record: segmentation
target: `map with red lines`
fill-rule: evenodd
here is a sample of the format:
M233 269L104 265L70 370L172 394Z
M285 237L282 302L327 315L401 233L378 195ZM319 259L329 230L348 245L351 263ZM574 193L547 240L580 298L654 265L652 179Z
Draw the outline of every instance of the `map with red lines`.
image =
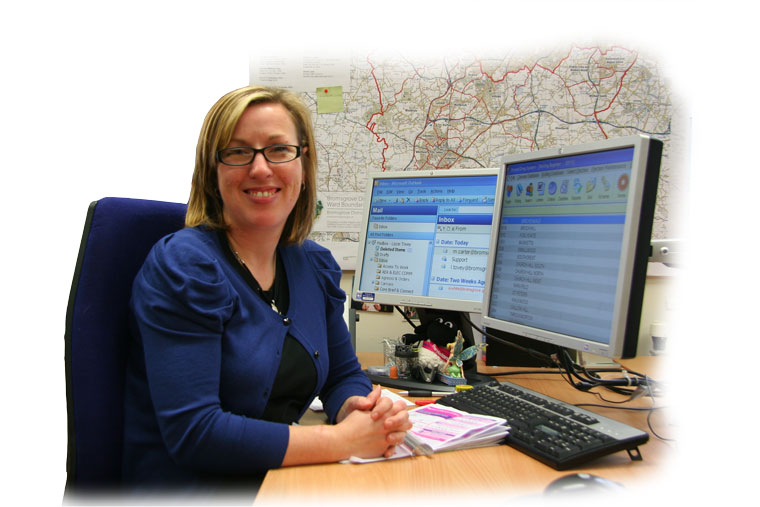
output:
M573 47L540 55L507 55L413 59L398 55L387 56L367 55L352 57L350 90L343 89L345 111L333 114L316 114L316 98L310 94L304 94L315 109L319 164L319 189L323 206L330 209L359 206L368 172L430 169L496 167L503 155L640 133L664 140L665 147L654 237L666 237L668 233L669 155L673 109L669 92L655 62L647 60L634 50L618 47ZM350 232L352 211L345 209L346 226L316 227L315 239L324 244L357 240L357 233Z

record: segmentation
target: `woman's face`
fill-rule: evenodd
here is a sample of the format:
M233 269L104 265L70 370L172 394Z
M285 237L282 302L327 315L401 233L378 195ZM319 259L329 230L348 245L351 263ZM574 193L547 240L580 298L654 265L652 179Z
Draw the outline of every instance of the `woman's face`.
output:
M219 189L222 198L224 219L232 231L247 232L271 232L279 238L288 217L300 195L303 173L301 157L286 163L270 163L264 158L263 153L257 153L253 161L245 166L231 166L219 162L217 172ZM259 103L248 107L239 119L228 147L245 147L262 148L275 144L299 145L296 127L287 109L280 103Z

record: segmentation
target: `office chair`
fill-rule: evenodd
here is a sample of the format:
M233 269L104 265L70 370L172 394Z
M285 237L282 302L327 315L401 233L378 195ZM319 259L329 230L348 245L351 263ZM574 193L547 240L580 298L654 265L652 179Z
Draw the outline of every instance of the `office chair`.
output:
M120 479L123 435L123 402L127 341L129 336L128 305L133 280L152 246L162 237L183 227L186 208L184 204L121 198L104 198L89 205L68 303L65 333L65 365L68 431L66 496L96 490L107 490L117 487Z

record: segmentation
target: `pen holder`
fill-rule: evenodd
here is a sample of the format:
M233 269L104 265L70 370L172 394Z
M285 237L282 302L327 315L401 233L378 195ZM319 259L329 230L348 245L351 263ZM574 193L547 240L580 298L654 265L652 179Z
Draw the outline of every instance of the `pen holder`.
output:
M383 347L384 365L388 367L396 366L395 348L399 341L388 338L384 338L382 344L383 342Z
M399 376L406 377L411 377L412 370L416 363L418 353L412 349L410 345L396 345L394 354Z

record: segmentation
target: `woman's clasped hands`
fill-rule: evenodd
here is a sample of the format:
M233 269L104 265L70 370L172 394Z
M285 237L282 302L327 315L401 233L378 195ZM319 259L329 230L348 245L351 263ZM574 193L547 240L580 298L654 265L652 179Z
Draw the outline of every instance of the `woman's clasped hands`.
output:
M359 458L390 457L395 452L395 446L403 442L406 432L411 429L412 425L409 420L407 409L403 401L394 401L387 397L382 397L380 386L375 386L367 396L353 396L347 399L336 418L337 423L334 427L339 433L347 447L348 457L354 456Z

